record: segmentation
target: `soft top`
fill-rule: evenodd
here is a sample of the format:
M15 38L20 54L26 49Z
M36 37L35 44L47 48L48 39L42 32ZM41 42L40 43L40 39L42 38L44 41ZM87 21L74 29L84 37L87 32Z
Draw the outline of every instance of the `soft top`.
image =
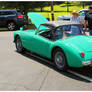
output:
M54 27L54 28L59 26L68 25L73 25L71 24L77 25L77 24L81 25L81 24L77 22L65 21L50 21L48 22L47 22L40 24L48 27Z

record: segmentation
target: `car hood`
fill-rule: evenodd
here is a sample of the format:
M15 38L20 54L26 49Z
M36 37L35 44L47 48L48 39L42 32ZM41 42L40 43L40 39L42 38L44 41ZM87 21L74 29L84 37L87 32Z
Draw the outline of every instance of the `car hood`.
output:
M86 52L92 51L92 38L89 37L91 36L72 36L74 37L66 38L65 41L68 45L76 46L74 47L80 48Z
M45 18L45 17L38 13L32 12L30 12L27 14L28 16L32 21L36 27L38 30L38 28L40 25L41 24L49 21Z
M62 17L61 15L62 19L69 19L73 16L71 15L62 15Z

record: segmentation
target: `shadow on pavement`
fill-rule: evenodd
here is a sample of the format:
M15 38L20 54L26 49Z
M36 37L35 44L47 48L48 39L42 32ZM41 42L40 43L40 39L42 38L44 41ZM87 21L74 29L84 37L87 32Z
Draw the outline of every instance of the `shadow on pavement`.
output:
M26 52L22 54L20 54L35 61L48 67L56 71L61 74L63 74L63 75L73 79L76 80L90 83L90 82L82 78L70 73L66 71L64 72L57 69L54 64L48 61L48 62L45 61L38 58L38 54L37 57L35 57L30 53L26 53ZM84 68L69 68L69 70L71 70L80 74L82 74L88 77L91 77L92 79L92 68L88 67ZM16 52L18 53L17 50ZM40 56L39 55L39 57L40 57Z

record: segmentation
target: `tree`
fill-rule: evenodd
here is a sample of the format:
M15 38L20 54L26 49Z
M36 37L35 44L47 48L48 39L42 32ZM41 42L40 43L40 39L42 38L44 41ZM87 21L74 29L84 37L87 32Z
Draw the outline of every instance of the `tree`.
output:
M30 1L32 2L26 1L27 2L23 1L21 2L0 2L0 6L2 6L0 8L3 9L1 8L6 9L16 9L22 11L20 12L24 12L24 14L28 14L27 13L30 9L32 11L36 8L41 8L41 10L42 12L42 8L45 6L48 6L49 4L49 2L34 2Z
M83 3L81 0L80 5L82 5L83 9L84 9L86 5L92 6L90 5L92 5L92 1L88 1L87 3L87 1L83 1Z

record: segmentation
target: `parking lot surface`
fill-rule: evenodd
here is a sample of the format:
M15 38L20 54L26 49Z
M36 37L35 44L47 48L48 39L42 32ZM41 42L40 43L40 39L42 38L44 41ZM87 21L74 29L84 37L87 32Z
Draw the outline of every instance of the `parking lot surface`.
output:
M88 82L85 80L72 74L68 72L61 72L59 71L53 66L49 64L43 60L41 60L28 54L20 54L16 52L15 44L13 42L13 32L7 31L1 31L0 34L0 88L1 92L3 90L19 90L23 91L34 90L41 90L45 91L50 90L54 91L58 90L70 90L68 91L75 90L92 90L92 83ZM91 69L89 73L92 74Z

